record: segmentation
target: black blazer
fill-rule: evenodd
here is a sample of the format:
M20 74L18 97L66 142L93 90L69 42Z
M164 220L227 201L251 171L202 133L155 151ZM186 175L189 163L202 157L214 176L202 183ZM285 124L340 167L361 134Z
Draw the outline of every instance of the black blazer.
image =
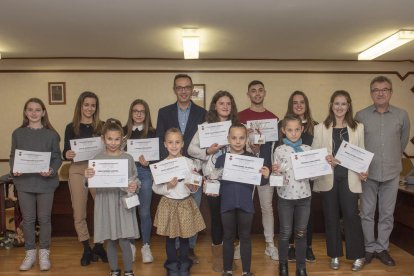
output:
M164 146L164 135L167 130L174 127L180 129L178 119L178 111L177 102L159 109L157 121L156 136L160 138L160 158L163 159L169 155ZM191 158L187 152L188 147L195 133L197 132L198 128L197 126L205 121L206 110L192 102L189 116L184 135L184 145L182 155Z

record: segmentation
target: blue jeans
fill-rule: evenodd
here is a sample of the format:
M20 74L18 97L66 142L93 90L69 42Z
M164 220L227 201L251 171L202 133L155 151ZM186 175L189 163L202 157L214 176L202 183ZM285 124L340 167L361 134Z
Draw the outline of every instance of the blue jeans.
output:
M152 197L152 177L151 172L149 168L144 168L138 165L137 168L138 173L138 177L141 183L141 185L138 196L139 196L140 204L138 208L140 220L140 226L142 237L142 241L143 245L150 243L151 232L152 228L152 223L150 210Z
M196 193L193 193L192 195L198 207L200 207L202 195L202 187L199 187L199 188ZM195 234L195 235L189 238L189 247L192 249L194 249L196 244L198 234ZM180 246L180 242L178 237L175 242L176 248L179 248Z

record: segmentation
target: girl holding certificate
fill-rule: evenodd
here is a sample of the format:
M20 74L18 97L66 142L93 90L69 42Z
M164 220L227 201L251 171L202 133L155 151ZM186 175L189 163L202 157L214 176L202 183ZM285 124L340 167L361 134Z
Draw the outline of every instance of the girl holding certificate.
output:
M240 250L242 265L242 275L249 276L254 274L250 272L251 264L251 239L250 234L254 211L253 201L254 185L226 180L220 180L220 191L221 199L220 206L221 218L223 225L223 230L224 234L223 239L223 276L231 276L233 269L234 243L237 233L240 241ZM228 137L230 153L239 155L252 156L254 155L245 151L247 140L247 130L245 126L241 124L235 124L230 127ZM260 171L262 175L261 184L267 184L270 172L266 164ZM228 152L217 158L215 165L216 169L224 168L225 159ZM268 159L266 163L270 163L270 155Z
M314 127L317 123L312 116L308 98L304 92L300 91L294 91L290 96L288 102L288 108L285 115L294 114L300 117L302 122L303 130L301 135L302 143L311 147L313 140ZM306 257L306 261L310 262L314 262L316 259L312 249L312 211L309 217L307 228L307 242ZM294 243L294 235L292 234L289 241L288 261L295 261L296 257ZM310 181L311 189L313 185L313 181ZM281 139L281 144L283 144Z
M178 275L183 276L190 275L189 272L192 265L192 261L189 257L189 238L193 236L205 228L205 224L198 207L191 194L196 192L199 187L195 185L185 183L183 179L178 179L175 176L171 181L161 184L153 184L153 191L162 196L158 205L155 217L154 224L157 228L157 235L166 236L166 247L167 259L164 266L167 270L167 275ZM166 159L170 159L182 157L182 149L184 145L183 135L178 128L171 128L166 131L164 139L164 144L169 154ZM193 160L186 158L188 167L193 171L197 172L199 169ZM180 245L179 246L180 250L179 259L177 256L175 241L178 236Z
M327 160L335 170L333 174L316 178L314 185L314 191L321 191L325 225L327 248L327 255L331 258L330 267L335 270L340 269L339 257L343 256L340 222L341 214L344 223L346 258L354 261L352 265L352 270L357 271L361 270L365 263L364 255L365 257L364 240L358 206L358 194L362 192L361 181L367 178L367 173L358 174L341 166L338 161L334 157L338 150L343 140L362 148L364 148L364 126L356 121L353 116L351 97L347 91L340 90L333 93L330 99L329 110L329 114L323 123L315 126L314 138L312 146L314 149L327 148L328 152Z
M121 274L118 264L118 254L117 249L118 243L121 249L124 268L124 276L133 276L132 265L132 253L130 245L130 239L135 239L139 238L139 233L138 224L136 218L136 207L126 208L122 202L130 194L135 193L138 188L137 172L134 160L132 156L122 151L121 149L123 134L123 130L120 122L115 119L108 119L105 124L102 131L102 138L105 145L105 151L97 155L94 159L128 159L128 188L97 188L96 192L94 214L94 241L99 244L107 240L108 258L111 271L111 276L120 276ZM90 178L96 174L94 168L87 168L84 172L85 177Z
M103 123L99 118L99 100L96 94L92 92L86 91L79 96L76 104L72 122L66 126L65 133L63 156L65 160L72 160L69 170L69 175L68 184L71 196L75 229L78 236L78 240L83 244L83 253L80 262L81 266L88 266L92 261L96 261L100 258L107 263L107 256L102 244L96 244L92 250L89 243L90 234L89 233L86 219L87 215L87 203L89 190L94 199L96 190L85 187L84 171L87 167L87 161L72 162L76 154L70 147L70 140L83 138L98 137L101 135L101 130Z
M138 208L139 214L142 237L142 243L143 245L141 249L142 259L142 263L149 263L153 262L153 256L150 247L150 241L152 225L150 208L152 196L152 176L149 167L149 163L142 154L139 158L139 162L135 162L138 173L138 177L141 183L139 198L140 204ZM152 125L150 111L148 103L141 99L137 99L130 104L129 114L127 123L124 127L124 131L126 135L125 139L134 139L155 138L155 130ZM133 259L135 259L135 241L132 241L131 245L133 252Z
M23 219L22 223L25 242L26 255L20 266L21 271L29 270L35 264L37 255L36 242L35 223L37 218L40 227L39 244L39 269L42 271L50 270L51 264L49 259L51 238L51 214L55 189L59 186L58 170L62 162L59 144L60 138L58 134L49 122L48 115L44 104L39 98L31 98L25 103L23 111L23 124L13 132L10 159L11 170L14 176L13 180L18 193L19 203L22 213ZM48 171L37 173L21 173L13 169L16 150L20 150L51 153L50 162L50 167Z
M212 252L213 258L213 263L212 267L214 271L219 272L223 271L223 229L220 212L220 195L216 194L206 194L210 209L211 221ZM232 124L236 124L239 122L236 104L233 96L228 91L219 91L213 96L209 110L206 116L206 121L204 124L227 121L231 121ZM207 179L211 178L211 174L215 165L216 159L227 151L227 146L219 145L216 143L207 148L201 148L200 145L199 131L194 136L188 148L189 155L202 161L202 169L204 177Z
M306 268L306 238L307 226L310 213L311 195L309 179L295 180L290 157L292 153L311 150L311 147L302 143L301 135L303 130L302 121L298 115L286 115L282 121L282 133L286 136L283 139L283 145L278 146L273 154L273 161L272 172L283 176L284 185L277 187L278 199L278 209L280 229L279 234L279 276L288 276L288 259L289 239L293 231L295 240L296 252L296 275L302 276L307 275Z

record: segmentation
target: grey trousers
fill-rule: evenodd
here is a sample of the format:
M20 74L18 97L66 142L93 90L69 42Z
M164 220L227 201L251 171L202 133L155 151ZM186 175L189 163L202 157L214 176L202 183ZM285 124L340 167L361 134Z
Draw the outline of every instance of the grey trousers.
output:
M22 223L23 231L25 242L25 249L28 250L36 249L35 236L35 230L36 216L40 226L39 245L39 249L49 249L51 242L51 214L53 203L54 193L30 193L26 192L18 191L19 203L21 210L23 219Z
M389 238L393 228L394 220L394 212L399 183L399 178L398 176L390 180L381 182L369 179L364 183L362 183L362 189L363 191L360 197L361 201L361 219L365 243L365 251L373 253L374 252L380 252L389 248ZM378 198L378 211L379 215L378 222L378 236L376 239L374 232L375 222L374 218L375 214L377 200Z

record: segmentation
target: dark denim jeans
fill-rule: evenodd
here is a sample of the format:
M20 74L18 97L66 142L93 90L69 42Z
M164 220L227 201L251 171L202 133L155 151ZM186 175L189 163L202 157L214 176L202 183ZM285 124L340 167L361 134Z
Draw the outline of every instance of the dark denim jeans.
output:
M292 233L292 225L294 225L294 235L296 251L296 268L305 268L306 254L306 234L308 221L310 213L310 209L311 197L300 199L289 200L278 197L278 209L280 229L279 236L279 263L287 263L288 259L289 238Z

